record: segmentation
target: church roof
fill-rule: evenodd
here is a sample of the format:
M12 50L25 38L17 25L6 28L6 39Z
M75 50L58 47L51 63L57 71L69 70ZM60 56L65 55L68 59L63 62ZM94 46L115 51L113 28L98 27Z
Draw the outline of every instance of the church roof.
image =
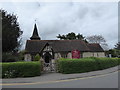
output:
M77 50L87 52L87 51L96 52L102 52L103 50L99 44L88 44L81 40L27 40L25 50L27 51L25 52L32 53L40 53L47 43L51 46L52 46L53 51L56 52L60 52L69 51L67 52L71 51L70 52L73 50Z
M100 44L96 43L90 43L92 44L88 44L88 46L90 50L91 51L96 52L100 52L104 51L102 47L101 48Z

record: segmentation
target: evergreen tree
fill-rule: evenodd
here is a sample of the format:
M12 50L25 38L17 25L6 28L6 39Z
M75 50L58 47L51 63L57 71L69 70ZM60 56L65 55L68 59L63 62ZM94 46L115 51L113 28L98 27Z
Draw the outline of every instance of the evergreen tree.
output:
M3 52L13 52L18 51L19 48L21 43L21 39L20 36L21 36L23 32L20 30L19 23L18 24L16 15L12 14L8 14L7 11L3 10L0 10L0 14L2 14L2 17L0 18L2 21L2 48Z
M76 35L74 32L70 32L72 33L69 33L65 35L60 35L60 34L56 37L59 38L61 40L82 40L86 42L87 44L87 41L83 35L81 34Z
M116 49L120 50L120 42L119 42L115 45L115 49Z

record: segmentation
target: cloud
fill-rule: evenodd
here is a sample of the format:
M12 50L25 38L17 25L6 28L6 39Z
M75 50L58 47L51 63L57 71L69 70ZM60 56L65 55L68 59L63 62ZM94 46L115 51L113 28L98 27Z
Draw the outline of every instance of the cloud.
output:
M35 20L36 19L37 26L39 30L39 34L43 40L57 39L56 36L59 34L66 34L70 32L80 33L84 35L84 36L95 35L103 35L103 36L106 40L108 43L110 48L113 48L116 43L117 43L118 39L118 22L117 24L118 16L118 10L117 1L116 3L106 2L102 3L104 2L99 3L93 2L89 3L85 2L26 2L22 3L14 2L11 2L7 3L2 3L0 4L0 8L2 8L6 10L10 13L14 13L17 14L18 18L18 21L20 24L21 29L24 31L23 36L23 44L24 42L23 49L25 45L25 42L32 34L34 26Z

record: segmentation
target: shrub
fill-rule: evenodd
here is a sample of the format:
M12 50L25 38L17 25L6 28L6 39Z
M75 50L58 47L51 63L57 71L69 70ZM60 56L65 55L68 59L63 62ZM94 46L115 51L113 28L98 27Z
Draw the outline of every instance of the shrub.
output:
M14 62L18 60L18 57L17 57L13 55L11 54L13 53L2 53L2 62Z
M120 60L120 58L96 58L90 57L92 58L88 58L76 59L63 59L63 58L57 61L59 62L57 62L58 68L58 72L63 73L69 74L70 73L80 73L92 71L105 69L108 68L115 66L119 64L120 66L120 62L118 64L118 60L119 62Z
M40 67L41 68L40 62L15 62L13 63L2 63L2 78L8 78L23 77L29 77L36 76L40 75L41 71Z
M120 58L97 58L96 61L98 65L99 63L98 67L99 65L98 69L101 70L99 69L104 69L116 66L116 65L120 65L119 63L120 59Z
M0 64L0 78L2 78L2 64Z
M24 58L25 50L21 50L23 51L18 52L17 58L18 56L19 61L24 61Z
M2 62L13 62L20 61L24 61L24 55L25 51L23 49L22 51L15 53L11 52L7 53L9 52L5 53L2 53Z
M40 59L40 55L38 54L34 57L34 61L39 61Z

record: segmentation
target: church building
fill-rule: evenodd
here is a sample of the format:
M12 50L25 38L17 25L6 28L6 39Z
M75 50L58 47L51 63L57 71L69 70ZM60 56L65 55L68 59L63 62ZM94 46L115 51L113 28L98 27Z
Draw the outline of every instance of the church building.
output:
M45 60L46 63L49 63L50 60L55 60L61 58L76 58L74 57L78 58L91 57L105 57L105 55L104 51L100 45L95 43L91 44L92 43L87 43L81 40L41 40L41 38L39 36L36 24L35 23L33 33L29 40L26 41L25 52L25 61L33 61L35 55L38 54L41 56L41 59ZM75 56L76 55L78 56Z

